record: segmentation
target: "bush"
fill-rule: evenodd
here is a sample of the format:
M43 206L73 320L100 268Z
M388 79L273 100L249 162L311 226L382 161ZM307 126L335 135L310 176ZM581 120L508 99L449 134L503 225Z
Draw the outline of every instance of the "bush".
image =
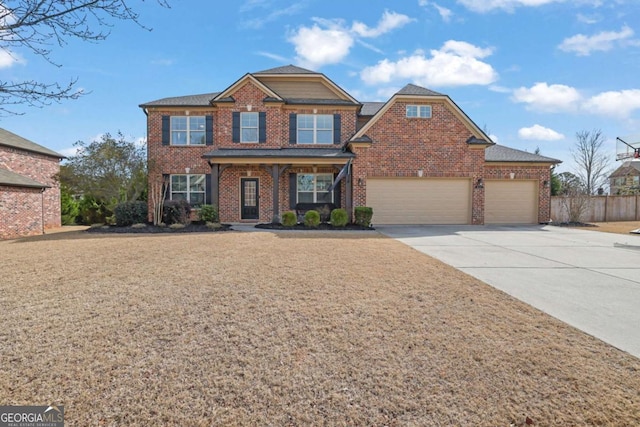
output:
M85 195L80 200L78 204L80 224L89 225L97 223L105 223L107 222L106 218L112 214L103 202L90 195Z
M327 204L315 208L315 209L320 215L320 220L321 222L325 222L329 221L331 212L331 207Z
M345 227L348 222L348 215L346 210L341 208L331 210L330 219L330 223L335 227Z
M80 212L79 208L79 204L64 186L61 186L61 221L62 225L76 225L78 217Z
M365 227L370 227L373 214L373 210L371 207L367 207L359 206L360 207L355 207L354 211L355 221L356 224Z
M318 211L314 210L308 210L304 216L304 225L308 227L317 228L320 223L320 214Z
M115 222L116 226L129 226L134 224L147 222L148 218L148 212L147 203L142 201L134 201L132 202L126 202L120 203L114 208Z
M188 201L184 200L170 200L164 202L163 207L163 222L169 226L173 224L187 224L189 221L191 211L191 207Z
M295 212L291 211L287 211L282 214L281 224L286 227L292 227L296 225L297 223L297 216Z
M217 207L212 205L202 205L198 213L198 217L199 221L210 222L215 223L219 222L219 211Z

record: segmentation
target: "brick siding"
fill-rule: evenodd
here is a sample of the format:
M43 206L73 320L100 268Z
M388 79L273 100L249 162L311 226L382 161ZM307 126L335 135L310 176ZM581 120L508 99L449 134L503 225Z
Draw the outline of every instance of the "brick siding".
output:
M5 214L12 218L16 218L16 209L8 213L0 208L3 217L0 226L0 234L9 236L8 230L23 230L23 224L30 224L34 230L15 235L42 234L42 221L44 217L44 229L56 228L61 226L60 188L57 178L60 168L59 159L41 154L9 147L0 146L0 167L21 175L25 176L50 187L45 189L42 195L40 189L14 188L10 191L6 189L11 187L3 187L5 206L9 206L16 197L16 193L24 192L24 206L19 210L25 217L24 221L16 219L21 226L14 226L5 218ZM35 190L38 194L37 200L32 197ZM41 211L44 205L44 213ZM40 219L35 222L36 217Z

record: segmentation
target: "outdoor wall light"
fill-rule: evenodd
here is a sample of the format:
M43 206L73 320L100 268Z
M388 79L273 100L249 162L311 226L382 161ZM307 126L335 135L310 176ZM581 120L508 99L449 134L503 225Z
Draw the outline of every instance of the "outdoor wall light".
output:
M549 181L547 180L546 179L543 183L544 188L549 188Z
M484 188L483 178L479 178L477 181L475 188L480 189Z
M358 178L358 186L363 186L364 182L362 178Z

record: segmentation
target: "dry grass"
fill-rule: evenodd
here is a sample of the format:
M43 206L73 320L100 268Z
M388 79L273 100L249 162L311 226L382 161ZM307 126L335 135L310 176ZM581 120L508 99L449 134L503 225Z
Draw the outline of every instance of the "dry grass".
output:
M621 221L619 222L599 222L593 223L597 227L585 227L585 229L589 230L629 235L630 231L640 229L640 221Z
M332 233L217 233L182 235L100 236L74 232L0 243L2 270L0 296L0 402L4 404L64 404L67 426L171 425L190 426L231 425L372 425L493 426L525 425L526 416L537 426L628 426L640 424L640 361L560 322L460 272L394 241L372 234Z

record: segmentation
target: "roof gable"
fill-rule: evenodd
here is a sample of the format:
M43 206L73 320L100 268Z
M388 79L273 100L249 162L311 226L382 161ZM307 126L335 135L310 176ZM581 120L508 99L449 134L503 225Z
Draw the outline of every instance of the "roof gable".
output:
M226 98L230 98L236 91L247 83L251 83L264 93L266 97L271 98L275 100L282 100L282 98L275 92L261 82L252 75L247 73L226 89L218 94L211 102L214 103L218 101L224 100Z
M2 145L17 149L45 155L61 159L66 157L56 152L22 137L6 130L0 127L0 145Z
M470 131L473 138L470 140L477 144L483 143L486 144L493 144L489 136L472 121L453 101L450 97L413 84L408 84L389 99L382 107L377 110L373 116L351 139L355 139L363 137L366 133L385 113L394 104L399 101L407 101L424 102L435 101L442 102L447 105L450 109L465 125ZM373 107L370 111L373 111Z
M640 161L636 160L634 161L629 161L625 162L610 175L609 178L632 176L640 176Z
M253 73L253 75L270 74L321 74L316 72L289 64L289 65L282 66L269 69Z

